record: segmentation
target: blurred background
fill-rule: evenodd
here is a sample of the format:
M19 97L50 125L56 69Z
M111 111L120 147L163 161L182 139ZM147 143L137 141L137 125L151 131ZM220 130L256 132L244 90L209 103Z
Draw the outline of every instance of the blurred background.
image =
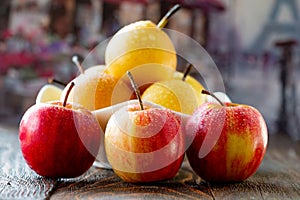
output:
M181 32L191 37L200 43L212 57L222 75L225 84L226 92L234 102L253 105L260 110L266 120L271 134L280 133L288 134L295 140L300 140L300 116L298 79L299 75L300 53L299 49L300 33L300 0L163 0L64 0L1 0L0 7L0 125L5 126L17 127L22 115L28 107L34 104L36 95L40 88L47 83L48 78L54 77L66 83L76 76L78 71L71 61L72 55L79 54L84 57L100 42L111 36L123 26L135 21L143 19L149 19L157 23L166 12L176 3L180 3L183 8L171 18L166 28Z

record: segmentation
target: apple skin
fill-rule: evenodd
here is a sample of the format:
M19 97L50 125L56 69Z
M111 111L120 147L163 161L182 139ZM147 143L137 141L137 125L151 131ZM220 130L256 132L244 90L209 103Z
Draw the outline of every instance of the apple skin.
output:
M142 20L130 24L122 28L112 37L107 46L105 52L105 62L107 66L106 72L114 77L119 80L126 72L144 64L149 64L153 63L160 64L175 70L176 69L177 61L176 51L174 46L170 38L163 30L159 28L152 22L148 20Z
M36 104L40 103L44 103L50 101L54 101L60 99L61 93L62 93L62 89L54 85L51 84L47 84L43 86L39 91L36 98Z
M140 183L160 181L174 177L180 168L185 154L185 142L181 124L181 119L170 111L170 110L158 108L146 108L145 110L141 110L137 104L123 107L112 115L107 124L105 134L105 149L108 160L116 174L122 179L127 182Z
M116 79L114 77L103 72L106 66L102 65L97 65L87 69L84 73L78 76L70 82L68 84L61 93L60 100L64 101L66 94L71 83L74 82L75 84L74 89L72 89L68 97L68 102L74 102L81 105L91 111L99 109L106 107L111 106L112 100L112 94L114 87L116 83Z
M202 179L211 182L239 182L246 179L255 173L263 159L267 147L268 135L266 124L260 112L251 106L231 103L225 103L225 107L217 103L210 102L204 104L197 109L189 119L186 125L187 140L193 140L187 151L187 157L191 167Z
M82 107L69 103L64 108L61 102L56 101L54 102L35 104L26 111L21 120L19 128L19 139L22 153L25 160L31 169L41 176L52 178L70 178L80 176L90 168L94 161L99 149L101 129L95 117L89 111Z

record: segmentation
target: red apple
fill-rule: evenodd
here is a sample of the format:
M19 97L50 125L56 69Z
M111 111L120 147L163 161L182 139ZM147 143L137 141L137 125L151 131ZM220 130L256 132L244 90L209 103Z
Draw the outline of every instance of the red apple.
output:
M266 124L262 116L258 110L250 106L231 103L226 103L222 105L218 103L208 102L199 107L188 121L186 125L186 132L189 140L193 140L187 151L188 160L193 170L203 179L210 182L237 182L245 180L256 172L263 158L266 151L268 136Z
M165 180L174 177L178 171L182 163L185 151L185 141L181 129L181 119L169 110L160 108L153 108L145 107L142 111L138 104L125 106L116 112L110 118L106 127L105 136L105 149L108 160L114 171L119 177L128 182L149 182Z
M81 175L89 169L93 163L98 152L100 143L100 137L101 129L95 117L86 109L78 105L64 102L54 101L54 102L35 104L26 111L21 120L19 128L19 137L22 153L25 160L31 169L41 176L55 178L65 178L76 177Z

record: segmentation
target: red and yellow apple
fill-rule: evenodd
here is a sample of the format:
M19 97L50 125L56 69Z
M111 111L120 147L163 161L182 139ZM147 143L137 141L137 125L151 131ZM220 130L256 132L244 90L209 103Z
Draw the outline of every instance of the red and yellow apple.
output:
M237 182L245 180L256 172L262 161L267 147L268 136L266 124L262 116L259 111L251 106L231 103L226 103L222 105L212 102L208 102L199 107L193 114L187 122L186 127L187 140L191 143L187 150L187 154L188 160L193 170L203 179L210 182Z
M41 176L55 178L65 178L76 177L81 175L89 169L93 163L98 152L100 143L100 137L101 129L96 119L91 112L81 106L65 102L55 101L52 102L35 104L26 111L21 120L19 128L19 137L22 153L25 160L31 169Z
M181 119L170 111L166 109L145 107L142 111L138 104L123 106L121 109L113 113L107 124L105 134L105 149L108 160L114 171L119 177L128 182L149 182L165 180L174 177L178 171L182 163L185 151L185 141L181 129Z

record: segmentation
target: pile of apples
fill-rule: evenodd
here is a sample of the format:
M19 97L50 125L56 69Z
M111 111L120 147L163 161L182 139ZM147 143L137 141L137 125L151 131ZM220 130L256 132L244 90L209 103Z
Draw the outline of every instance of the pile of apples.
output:
M211 93L205 90L201 83L188 74L191 64L184 73L176 71L177 63L176 52L171 40L162 29L171 15L180 8L176 4L157 25L150 21L139 21L126 26L117 32L111 39L106 48L105 57L106 65L99 65L91 67L84 71L75 56L73 61L80 68L81 74L69 83L63 90L51 84L45 85L39 92L36 99L36 104L27 110L21 120L19 128L19 136L22 153L27 164L39 175L54 178L68 178L82 175L91 167L101 148L105 150L105 157L114 171L119 177L128 182L150 182L170 179L176 175L186 154L193 171L206 181L219 182L235 182L245 180L257 171L266 151L268 136L266 124L261 114L254 107L232 103L225 93Z

